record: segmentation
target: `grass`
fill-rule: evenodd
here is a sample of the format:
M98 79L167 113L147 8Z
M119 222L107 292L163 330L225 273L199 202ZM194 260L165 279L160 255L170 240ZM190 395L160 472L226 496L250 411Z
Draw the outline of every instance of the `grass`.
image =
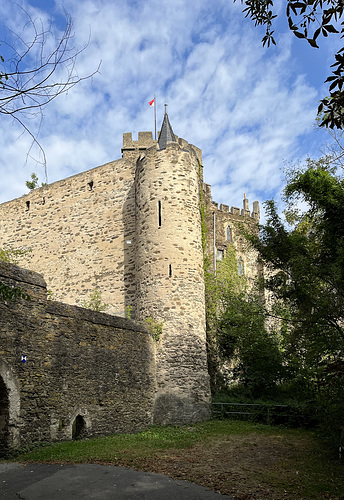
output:
M312 431L297 429L288 429L247 422L224 420L215 420L181 427L152 427L136 434L124 434L93 439L59 443L40 447L19 455L14 459L25 462L84 463L108 463L165 474L178 479L186 479L226 494L232 495L239 500L254 499L337 500L344 499L344 466L339 463L335 449L331 449Z
M117 460L130 458L134 460L151 453L158 451L172 449L182 449L189 448L212 437L219 436L226 432L227 425L221 421L210 421L189 426L171 426L165 427L153 426L148 429L135 434L120 434L86 440L62 442L42 446L17 456L16 461L36 461L70 463L85 463L95 461L110 462ZM233 432L238 433L245 432L247 425L242 422L232 422Z

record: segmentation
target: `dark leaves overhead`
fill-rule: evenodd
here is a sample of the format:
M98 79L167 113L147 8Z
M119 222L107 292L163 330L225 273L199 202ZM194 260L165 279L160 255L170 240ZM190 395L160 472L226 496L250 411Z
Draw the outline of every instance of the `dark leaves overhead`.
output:
M344 38L344 21L341 21L344 13L344 0L309 0L299 1L291 0L286 2L286 16L289 28L297 38L306 40L314 48L319 48L318 41L320 36L339 35ZM344 92L343 88L344 76L344 47L335 54L335 63L330 67L334 68L331 75L327 79L325 83L329 83L329 95L320 101L318 112L321 126L344 129ZM265 34L262 39L263 46L275 45L274 32L272 28L273 20L278 16L273 12L274 4L273 0L240 0L245 6L243 12L245 16L251 18L255 25L265 26Z

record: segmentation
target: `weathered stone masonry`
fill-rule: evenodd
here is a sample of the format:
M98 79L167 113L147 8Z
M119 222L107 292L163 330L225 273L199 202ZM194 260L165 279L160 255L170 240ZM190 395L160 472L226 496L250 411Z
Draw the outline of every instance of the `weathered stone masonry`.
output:
M19 306L1 305L6 313L16 314L16 318L5 315L0 317L4 337L0 341L0 359L4 373L13 373L13 377L0 375L0 408L7 407L6 396L10 386L20 395L22 404L20 426L10 424L9 429L35 440L71 437L72 422L78 414L87 432L98 433L142 427L151 422L162 424L180 424L206 419L209 415L210 390L207 360L201 212L201 198L205 203L208 231L208 250L216 268L216 258L224 256L229 245L233 244L239 252L244 273L250 277L258 273L257 256L244 247L237 231L238 222L255 224L259 218L258 202L254 202L252 214L245 196L243 210L212 202L210 186L203 183L202 150L174 135L166 112L158 141L152 139L152 132L140 132L136 141L129 132L123 135L122 158L74 176L34 190L27 195L0 205L0 249L8 246L32 250L19 259L20 266L42 274L54 298L70 305L47 302L41 297L37 304L26 303ZM110 306L108 312L121 318L95 314L76 307L96 286L102 293L102 299ZM163 325L161 338L154 346L146 335L123 319L129 311L134 320L152 319ZM28 354L27 363L21 365L18 357L25 348L32 349L33 358ZM29 398L35 403L42 388L38 412L29 407ZM132 395L136 395L140 410L134 414ZM130 386L128 401L120 390ZM85 389L87 406L81 406ZM43 388L56 386L50 394ZM33 331L40 342L34 343ZM105 424L105 413L110 421Z
M46 300L46 286L42 276L10 264L0 263L0 281L19 286L32 297L30 301L22 300L0 304L0 455L5 453L8 448L17 448L43 441L72 439L73 425L77 424L77 431L83 436L104 435L117 432L134 432L152 424L155 393L155 347L151 336L141 327L129 320ZM26 363L22 362L22 356L26 356Z
M260 213L259 204L257 201L253 203L253 212L249 211L249 203L245 194L243 201L243 208L233 207L223 204L220 205L212 200L210 185L204 183L204 195L206 211L206 222L208 234L207 243L207 251L211 259L212 268L216 267L216 261L224 259L229 245L233 245L236 248L237 258L241 263L242 271L249 280L256 278L257 274L262 272L258 259L257 252L251 247L247 243L240 233L240 227L242 224L249 225L253 231L258 231L257 225L259 222Z
M198 160L196 155L190 147L183 147L177 143L171 143L163 150L157 150L154 146L148 149L137 163L136 178L136 273L137 285L136 310L138 319L143 320L147 316L157 318L163 322L163 337L157 349L157 394L155 408L155 422L164 424L169 423L179 423L207 418L209 414L209 378L207 370L205 315L205 294L204 289L202 239L199 207L200 189Z

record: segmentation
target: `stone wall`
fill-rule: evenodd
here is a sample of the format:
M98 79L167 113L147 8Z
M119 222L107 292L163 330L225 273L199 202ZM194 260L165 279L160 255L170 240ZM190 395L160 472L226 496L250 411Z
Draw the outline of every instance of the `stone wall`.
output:
M103 301L110 305L107 312L125 317L126 306L131 305L135 292L133 245L135 225L134 186L134 178L135 164L124 159L120 159L88 171L37 189L22 197L0 205L0 249L9 246L32 250L17 261L23 267L44 274L48 289L52 291L53 298L70 304L80 305L82 300L88 298L91 291L98 287L101 291Z
M249 208L249 202L244 194L243 207L242 209L235 207L222 204L220 206L212 200L211 193L211 186L204 183L204 195L206 212L207 236L207 250L212 267L216 266L214 259L214 253L216 261L220 260L225 257L228 246L233 245L236 251L237 260L241 259L243 273L249 280L254 280L262 270L259 263L257 251L252 248L240 233L240 229L243 224L250 227L252 231L258 231L259 217L259 206L258 202L253 202L253 211L251 212Z
M160 424L185 423L209 418L210 391L206 349L205 301L201 223L200 217L199 164L195 153L184 140L183 148L176 142L168 143L165 150L158 150L154 147L148 149L137 164L136 177L136 241L137 317L142 320L148 315L163 324L163 332L157 348L157 394L154 421Z
M46 284L41 276L13 265L0 262L0 281L19 286L32 297L30 301L22 299L16 302L0 302L0 441L3 445L0 453L4 454L6 446L10 448L22 447L36 442L71 439L73 432L85 436L103 435L118 432L133 432L146 427L152 423L155 394L155 345L150 335L141 327L129 320L68 305L46 299Z
M123 135L123 158L35 190L20 198L0 205L0 248L12 247L32 250L18 260L21 266L43 274L53 298L76 306L96 288L102 292L102 300L110 305L108 312L123 317L130 311L133 318L142 321L148 318L163 324L163 331L156 350L156 369L157 391L155 401L154 422L176 424L205 419L209 416L210 391L206 349L205 310L200 192L203 183L202 150L177 137L162 150L149 132L140 132L134 141L130 132ZM45 342L51 339L61 359L67 358L63 365L68 383L59 384L59 392L68 395L71 386L75 392L83 377L73 376L73 367L77 365L74 340L78 342L80 353L85 353L85 359L99 358L98 347L112 355L118 352L118 347L109 347L112 336L107 327L123 328L119 323L100 326L80 309L50 302L43 306L34 305L41 341L34 356L44 358ZM204 185L208 232L208 253L214 257L214 234L215 238L215 257L219 250L224 256L229 244L233 244L242 260L245 275L253 278L258 272L257 255L245 246L237 225L243 222L255 227L259 219L259 209L256 201L251 214L245 197L243 210L212 202L210 186ZM74 413L59 415L51 411L51 436L69 434ZM125 348L130 350L129 361L137 351L129 348L137 336L136 332L126 335ZM103 402L94 396L94 414L102 415ZM51 321L58 326L59 338L54 337ZM54 350L43 363L49 368L50 358L57 355ZM24 349L23 336L15 341ZM227 236L228 225L231 229L231 241ZM95 373L100 369L99 361L94 367ZM30 357L22 370L30 366ZM52 407L51 400L47 399L48 408ZM143 357L138 354L138 360L143 363ZM33 307L24 303L23 308ZM69 321L71 326L63 330ZM77 337L87 333L86 338ZM110 425L116 429L115 421ZM121 412L125 405L120 403ZM106 385L105 392L111 391Z
M135 213L135 197L141 186L135 176L137 159L144 157L148 150L156 152L157 141L153 140L151 132L139 132L137 140L133 140L131 132L123 134L123 158L35 190L24 196L0 205L0 248L11 246L31 251L18 259L18 265L43 274L53 298L71 304L80 305L96 287L101 291L103 301L109 305L107 312L125 317L129 307L136 311L137 289L140 285L135 268L135 248L139 246L141 236ZM254 226L259 220L259 208L256 201L251 213L246 198L242 209L217 204L211 198L211 187L205 183L204 189L207 212L208 240L208 252L214 262L214 217L215 213L215 249L225 253L227 244L227 226L231 227L232 241L243 260L245 273L249 277L257 275L257 255L246 247L239 235L238 224L245 222ZM183 172L183 176L172 176L176 166L175 160L168 157L165 151L159 151L159 162L164 164L164 173L159 181L165 200L171 190L175 190L183 208L182 196L186 194L183 217L179 222L187 234L189 222L199 224L199 206L195 201L189 211L187 196L193 180L193 170ZM185 152L183 162L188 155L198 164L197 174L202 173L202 150L177 137L175 145ZM171 227L169 237L172 242L174 237ZM143 223L145 214L139 214L139 219ZM171 211L170 221L174 217Z

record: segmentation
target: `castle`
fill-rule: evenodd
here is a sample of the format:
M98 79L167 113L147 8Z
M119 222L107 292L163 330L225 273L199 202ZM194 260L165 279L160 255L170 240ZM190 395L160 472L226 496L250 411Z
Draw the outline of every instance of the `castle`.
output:
M243 248L237 227L238 222L253 223L259 222L259 204L254 201L252 213L245 195L242 210L212 202L210 186L203 183L202 151L174 134L166 110L158 140L154 140L151 132L140 132L136 141L129 132L123 135L122 158L35 190L19 198L0 205L0 248L12 247L31 250L20 258L19 264L31 272L12 266L1 266L0 281L23 285L35 299L30 303L0 304L0 435L7 433L10 447L39 440L72 438L72 424L76 422L90 435L136 429L151 424L179 424L205 419L209 416L210 390L207 360L202 235L203 231L201 212L206 213L207 251L215 270L217 261L224 258L228 244L233 244L238 250L239 272L251 277L257 274L256 254ZM91 312L77 307L95 289L99 289L111 315ZM162 337L155 343L143 325L148 319L162 325ZM125 389L129 395L125 403L121 391L113 393L110 386L117 387L121 371L113 367L118 364L126 375ZM38 412L22 411L23 405L29 405L27 397L34 399ZM31 348L37 358L28 375ZM32 431L32 419L36 420L41 430ZM84 361L82 348L86 348L88 363ZM138 410L133 409L133 397L137 398ZM43 397L38 394L47 379ZM47 288L54 301L46 300ZM34 335L41 336L34 347ZM46 362L38 361L40 351ZM18 359L25 354L26 358L22 364ZM14 318L22 316L22 325ZM93 348L97 361L92 360ZM35 317L40 326L35 328Z

